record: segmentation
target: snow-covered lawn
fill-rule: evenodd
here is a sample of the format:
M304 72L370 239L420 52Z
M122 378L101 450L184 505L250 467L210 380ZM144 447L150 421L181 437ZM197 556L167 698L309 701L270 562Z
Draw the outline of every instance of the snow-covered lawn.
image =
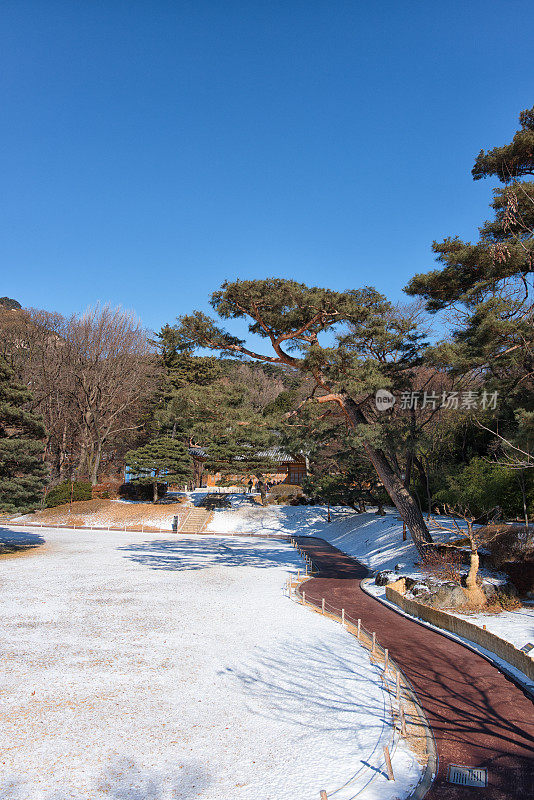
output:
M322 787L336 800L404 797L419 777L420 769L403 743L394 750L395 784L388 783L381 770L383 745L390 742L389 701L365 650L338 625L290 601L283 592L286 575L302 566L296 552L283 541L208 536L204 537L44 529L38 532L46 544L23 557L0 560L0 603L3 667L0 736L1 763L0 796L3 800L187 800L191 798L261 800L316 800ZM3 530L0 534L33 542L34 532Z
M409 535L406 541L402 540L402 524L396 511L388 509L385 516L378 516L374 513L359 514L349 509L336 508L331 511L331 522L327 523L327 509L317 506L281 506L253 507L234 495L232 511L216 511L214 519L208 528L222 532L252 531L257 530L267 533L291 533L295 535L313 535L320 536L346 553L355 557L374 571L393 569L399 564L399 573L418 578L424 576L416 565L418 555ZM534 608L524 607L516 611L505 611L499 614L486 613L466 616L469 621L494 633L521 648L528 642L534 642ZM385 596L385 590L381 587L370 586L371 591L380 596ZM439 538L448 535L440 531L433 535Z

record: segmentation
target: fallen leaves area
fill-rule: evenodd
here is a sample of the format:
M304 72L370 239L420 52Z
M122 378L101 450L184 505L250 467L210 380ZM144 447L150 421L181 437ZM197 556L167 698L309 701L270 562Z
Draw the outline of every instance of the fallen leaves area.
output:
M39 511L16 518L17 521L53 526L86 527L114 527L138 530L142 527L148 531L156 531L160 529L171 530L174 516L178 516L179 520L187 513L183 501L169 504L161 505L146 503L126 503L100 499L95 499L84 501L78 501Z

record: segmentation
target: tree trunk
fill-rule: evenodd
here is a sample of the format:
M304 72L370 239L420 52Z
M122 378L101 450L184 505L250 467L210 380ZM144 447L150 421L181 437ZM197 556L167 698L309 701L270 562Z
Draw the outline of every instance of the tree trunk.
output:
M66 424L64 424L61 439L59 446L58 463L58 473L59 481L62 482L66 479L67 456L67 451L68 447L67 442L67 429Z
M486 604L486 599L483 591L477 583L477 577L479 566L479 553L475 550L470 552L470 566L466 581L466 593L471 604L480 607Z
M98 472L99 470L102 452L102 446L101 442L98 442L94 450L92 459L91 476L91 482L94 487L98 482Z
M409 491L410 489L411 478L413 461L414 455L413 450L409 450L406 461L405 474L404 483L407 490Z
M158 499L158 483L157 476L156 478L153 485L153 502L156 503Z
M427 498L427 512L428 514L427 518L430 519L431 514L432 510L432 498L430 490L430 484L428 474L428 469L426 469L422 461L418 458L414 456L414 461L419 471L425 485Z
M525 522L525 527L528 534L529 528L529 520L526 493L525 478L523 469L522 469L516 473L516 478L518 482L520 488L522 499L523 510L523 514Z
M420 555L423 556L425 552L425 543L431 543L432 539L420 510L415 501L399 476L395 473L382 450L374 447L366 441L361 444L380 478L383 485L410 532L415 545ZM343 406L353 427L367 423L365 416L350 396L342 394Z

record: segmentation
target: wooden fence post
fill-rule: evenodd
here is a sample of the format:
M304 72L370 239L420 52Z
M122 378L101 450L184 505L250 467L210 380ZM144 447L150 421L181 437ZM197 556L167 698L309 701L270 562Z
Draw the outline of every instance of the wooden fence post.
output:
M400 704L400 715L401 729L401 733L405 738L406 736L406 722L405 717L404 706Z
M388 776L388 780L395 781L389 750L388 746L384 746L383 750L386 763L386 767Z
M361 625L361 619L358 619L357 622L357 636L358 640L360 639Z
M400 673L401 672L397 671L396 682L396 698L399 703L400 700Z
M305 593L304 590L302 594L303 598L303 603L305 606L306 602Z
M325 612L325 600L326 599L322 598L322 612L323 616Z
M327 795L325 790L321 790L320 793L320 800L328 800Z
M374 631L372 634L372 647L371 654L373 655L375 654L376 640L376 634Z
M345 612L343 607L342 609L342 624L344 627L345 623Z
M386 648L384 652L384 657L385 661L384 672L387 673L388 669L388 664L389 658L388 649Z

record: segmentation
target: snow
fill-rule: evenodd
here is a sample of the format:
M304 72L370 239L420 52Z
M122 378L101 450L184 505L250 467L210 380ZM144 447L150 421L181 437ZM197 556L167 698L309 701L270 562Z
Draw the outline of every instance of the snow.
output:
M481 627L485 626L487 630L510 642L520 649L528 643L532 643L534 648L534 609L526 607L512 611L503 611L498 614L481 613L465 615L455 612L457 616L464 618L471 623Z
M283 798L315 800L323 787L334 800L389 800L406 795L419 778L420 768L403 742L396 742L393 758L396 782L388 782L383 772L382 745L391 743L389 699L366 652L342 627L289 600L282 591L286 576L302 566L296 551L281 540L47 529L35 532L0 530L0 537L46 543L25 557L1 560L0 611L3 621L3 670L0 739L3 766L0 787L1 800L173 800L193 798L208 800Z
M402 524L396 511L387 508L385 516L377 516L373 511L361 514L346 508L331 509L331 523L327 522L327 510L321 506L268 506L264 508L250 506L240 497L232 498L232 511L216 511L214 519L207 528L223 532L253 531L258 530L267 533L289 533L302 536L309 535L320 536L344 552L356 558L373 571L392 570L399 565L399 574L421 579L425 575L417 564L419 557L409 535L406 541L402 540ZM492 632L520 648L528 642L534 642L534 608L524 606L520 609L493 614L487 613L462 615L471 622ZM385 594L381 587L370 585L369 590L378 596ZM445 531L433 532L434 538L448 537Z

